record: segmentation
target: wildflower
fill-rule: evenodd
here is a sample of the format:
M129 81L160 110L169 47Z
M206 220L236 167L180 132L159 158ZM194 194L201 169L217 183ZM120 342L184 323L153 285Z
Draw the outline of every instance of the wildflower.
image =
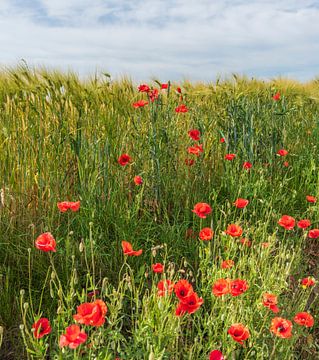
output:
M207 228L204 228L200 231L199 236L201 240L207 241L212 239L214 233L211 228L205 227Z
M297 227L303 229L304 229L308 228L311 224L310 220L306 219L304 219L299 221L298 220Z
M225 157L225 159L230 161L234 159L236 156L236 154L226 154Z
M158 296L162 296L169 295L173 292L174 288L174 283L173 283L169 280L161 280L158 284L157 286L158 290Z
M285 167L289 167L289 162L285 161L284 163L283 161L283 166Z
M248 328L244 326L244 325L240 323L235 323L237 324L233 324L228 330L228 333L234 340L242 345L243 343L243 341L247 340L250 336L250 334Z
M139 256L141 255L143 251L142 249L135 251L130 243L126 241L122 241L122 247L124 255L131 256Z
M245 280L237 279L230 282L230 292L233 297L238 296L247 291L249 287L246 281Z
M149 102L144 100L140 100L136 102L134 104L133 102L133 107L137 109L138 108L146 106L148 103Z
M195 141L201 140L200 139L200 135L201 137L200 131L196 129L195 129L188 131L188 134L190 137L191 138Z
M310 287L314 286L316 282L314 278L312 277L306 277L308 278L303 278L301 281L301 286L305 289L309 287Z
M292 332L291 334L292 329L292 325L291 321L288 320L280 317L276 317L272 319L271 324L270 330L277 336L283 338L288 338L292 336Z
M161 85L161 89L168 89L168 83L162 83Z
M243 164L243 168L246 170L248 170L252 168L252 163L248 162L244 162Z
M46 318L41 318L33 324L32 327L34 330L33 334L36 339L42 338L44 336L50 333L52 329L51 328L49 320Z
M188 109L186 105L182 104L180 105L179 106L175 108L175 112L178 113L187 113L188 111Z
M225 143L225 138L221 137L223 138L220 138L220 143Z
M180 94L182 93L182 91L180 87L177 87L176 92Z
M185 159L185 163L187 166L191 166L194 165L195 161L192 159Z
M245 208L249 203L249 201L245 199L241 198L239 198L232 204L238 208Z
M203 152L203 145L201 144L193 146L192 146L188 148L188 153L193 154L197 156L199 156L201 152L202 154Z
M224 360L224 357L222 353L218 350L215 350L211 351L211 352L209 356L209 360Z
M53 236L50 232L47 232L42 234L36 239L35 244L36 248L45 252L50 252L48 251L56 252L56 242Z
M288 155L288 151L284 149L279 149L281 150L278 150L277 154L280 156L284 157L284 156Z
M277 92L276 94L272 96L272 99L275 101L279 101L281 97L280 92Z
M300 312L299 314L298 312L294 318L294 322L298 324L299 325L307 327L312 327L314 324L314 319L311 314L310 314L307 312Z
M317 239L319 236L319 229L313 229L308 232L308 237L312 239Z
M140 92L144 92L148 93L150 91L150 87L146 84L142 84L138 87L138 91Z
M101 326L104 324L105 320L105 316L108 310L106 304L101 300L95 300L94 302L90 303L84 303L78 306L77 309L77 314L73 315L74 320L77 322L81 324L93 326Z
M228 269L233 267L234 265L234 261L232 260L224 260L221 265L221 268L224 269Z
M149 99L150 97L151 102L154 102L156 98L157 99L159 95L159 93L157 89L153 89L148 92Z
M251 247L252 242L248 239L246 238L241 238L240 241L240 243L248 247Z
M143 180L142 177L137 175L137 176L134 177L134 181L135 185L139 186L137 185L141 185L143 184Z
M60 348L67 346L71 349L76 349L80 344L84 343L87 339L87 335L84 330L81 331L80 327L77 325L72 325L66 328L66 333L61 335L59 343Z
M217 280L216 280L212 287L212 291L213 295L219 297L229 293L230 291L230 279L219 279Z
M283 227L287 230L292 230L294 228L295 224L295 219L292 217L287 215L283 215L278 222L279 225Z
M270 245L270 243L268 242L264 242L260 244L262 245L261 246L264 248L268 248Z
M132 158L127 154L123 154L118 158L118 162L121 166L125 166L131 162Z
M184 279L180 280L174 285L175 296L176 295L180 301L182 301L188 297L192 292L193 294L193 288L191 284L186 280L182 280Z
M229 224L227 228L226 233L227 234L233 237L239 237L241 236L243 232L242 228L238 225L234 224Z
M196 292L191 292L187 297L180 301L176 310L176 314L177 316L182 315L186 312L190 314L196 312L203 303L203 299L202 298L198 296Z
M277 296L273 294L268 293L264 293L263 296L263 302L262 300L263 305L271 310L275 313L277 313L279 312L279 308L277 306Z
M192 211L193 212L198 216L201 218L206 218L206 216L210 214L212 212L212 208L206 203L197 203Z
M308 196L307 194L306 199L309 203L316 203L317 200L316 197L309 195Z
M58 209L63 213L70 209L73 212L77 212L79 210L80 206L80 201L75 202L71 202L65 201L63 202L58 202L57 205Z
M157 263L152 265L152 269L154 273L163 273L164 269L164 265L160 263Z

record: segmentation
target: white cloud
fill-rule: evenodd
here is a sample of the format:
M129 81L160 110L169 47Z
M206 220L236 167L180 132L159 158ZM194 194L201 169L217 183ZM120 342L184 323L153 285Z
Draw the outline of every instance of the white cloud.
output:
M23 58L30 64L37 64L74 69L82 74L93 73L98 68L112 73L112 75L127 74L138 80L146 80L152 76L175 80L185 77L192 79L211 80L217 75L237 72L253 76L270 77L278 75L289 75L303 80L319 75L319 69L316 61L319 57L319 44L317 40L319 35L319 6L316 1L272 0L238 1L218 0L213 2L209 0L173 0L169 1L151 0L146 1L138 0L105 1L99 0L17 0L13 1L3 0L0 3L0 44L1 48L0 63L5 64L12 64Z

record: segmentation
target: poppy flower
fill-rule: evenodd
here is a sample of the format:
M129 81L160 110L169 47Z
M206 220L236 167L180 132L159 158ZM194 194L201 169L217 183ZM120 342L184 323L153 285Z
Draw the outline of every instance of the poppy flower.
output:
M299 325L307 327L312 327L314 324L314 319L311 314L310 314L307 312L300 312L299 314L298 312L294 318L294 322L298 324Z
M134 103L133 104L132 106L137 109L138 108L140 108L146 106L148 103L148 101L146 101L142 99L143 100L140 100Z
M161 89L168 89L168 83L162 83L161 85Z
M243 164L243 168L247 170L251 169L252 167L252 163L248 162L244 162Z
M42 338L44 336L50 333L52 329L51 328L49 320L46 318L41 318L33 324L32 327L34 330L33 334L36 339Z
M205 203L197 203L192 211L193 212L198 216L201 218L206 218L206 216L210 214L212 211L212 209L209 204Z
M105 316L108 310L106 304L101 300L95 300L94 302L88 303L84 303L82 304L77 307L77 314L73 315L73 319L77 322L81 324L93 326L101 326L104 324L105 320Z
M164 269L164 265L160 263L157 263L152 265L152 269L154 273L163 273Z
M169 295L173 292L174 288L174 283L171 282L171 280L161 280L157 285L158 293L157 291L158 296L162 296Z
M180 301L182 301L186 299L192 292L193 294L193 288L191 284L186 280L182 279L183 280L179 280L174 286L175 295L177 296Z
M141 185L143 184L143 180L142 177L137 175L137 176L134 177L134 181L135 185L139 186L137 185Z
M176 92L180 94L182 93L182 91L180 87L177 87Z
M288 151L284 149L279 149L281 150L278 150L277 154L280 156L284 157L284 156L288 155Z
M88 298L93 298L93 296L95 296L99 295L100 291L98 290L95 290L91 291L87 294Z
M218 350L213 350L209 355L209 360L224 360L224 357L222 353Z
M176 315L182 315L187 312L187 313L191 314L197 311L202 304L203 304L203 300L202 298L198 296L196 292L191 292L187 297L180 301L176 310Z
M248 290L249 288L249 287L246 281L241 279L235 279L237 280L232 280L230 283L230 292L233 297L238 296L242 294Z
M278 92L272 96L272 99L275 101L279 101L281 97L280 92Z
M80 326L74 324L66 328L66 330L65 334L62 334L60 338L59 344L60 348L67 346L71 349L76 349L80 344L84 343L87 339L87 335L83 329L81 332Z
M270 243L268 242L264 242L260 244L262 245L261 246L264 248L268 248L270 245Z
M157 89L151 89L153 90L149 90L148 95L152 103L153 101L154 103L155 99L157 99L159 95L159 93Z
M207 241L212 239L214 233L211 228L205 227L207 228L204 228L200 231L199 236L201 240Z
M249 203L249 201L245 199L241 198L239 198L233 203L234 207L235 205L236 207L241 209L246 207Z
M225 157L225 159L230 161L234 159L236 156L236 154L226 154Z
M298 227L302 229L304 229L308 228L311 224L310 220L306 219L305 219L298 221L297 226Z
M224 260L223 262L222 260L221 268L224 269L228 269L233 267L234 265L234 261L232 260Z
M179 106L175 108L175 112L178 113L187 113L188 111L188 109L186 105L182 104L180 105Z
M58 209L63 213L70 209L73 212L77 212L79 210L80 206L80 201L75 202L71 202L65 201L63 202L58 202L57 205Z
M122 166L127 166L125 165L129 164L132 159L128 154L122 154L118 159L118 163Z
M227 228L226 233L227 234L233 237L239 237L241 236L243 232L242 228L238 225L234 224L229 224Z
M285 161L284 163L283 161L283 166L285 167L289 167L289 162Z
M56 242L53 236L50 232L47 232L42 234L36 239L35 244L36 248L45 252L50 252L48 251L56 252Z
M229 293L230 291L230 279L219 279L213 284L212 289L212 291L213 295L219 297Z
M292 336L292 322L286 319L280 317L276 317L272 319L271 324L270 330L277 336L283 338L288 338Z
M313 229L308 232L308 237L312 239L317 239L319 236L319 229Z
M185 163L187 166L191 166L194 165L195 161L192 159L185 159Z
M220 138L220 143L225 143L225 138Z
M150 91L150 87L146 84L142 84L138 87L138 91L141 92L146 92L146 93Z
M277 313L279 312L279 308L277 306L277 296L273 294L268 293L264 293L263 295L263 299L262 301L263 305L271 310L275 313Z
M314 286L316 282L314 278L312 277L306 277L308 278L303 278L301 281L301 286L305 289L309 287L310 287Z
M307 194L306 199L309 203L316 203L317 200L316 197L309 195L308 196Z
M135 251L130 243L126 241L122 241L122 247L124 255L131 256L139 256L141 255L143 251L142 249Z
M233 324L228 330L228 334L237 342L242 345L243 343L243 341L247 340L250 336L250 334L248 328L244 326L244 325L240 323L235 323L237 324Z
M189 147L188 148L188 152L189 154L193 154L197 156L199 156L201 152L202 154L203 152L203 145L201 144L197 145Z
M246 238L242 238L238 241L240 241L240 243L248 247L251 247L252 242L248 239Z
M188 131L188 134L190 137L191 138L195 141L201 140L200 139L200 135L201 137L200 131L196 129L195 129Z
M295 219L292 217L288 215L283 215L278 222L279 225L283 227L287 230L292 230L294 228L295 224Z

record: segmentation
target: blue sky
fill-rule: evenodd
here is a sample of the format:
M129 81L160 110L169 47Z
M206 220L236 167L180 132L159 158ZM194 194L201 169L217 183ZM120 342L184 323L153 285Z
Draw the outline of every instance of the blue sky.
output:
M212 81L218 76L226 76L234 73L263 78L272 78L279 75L304 80L319 77L319 0L195 0L148 1L144 0L0 0L0 65L14 65L24 58L29 65L41 65L65 70L72 69L82 75L103 71L109 72L114 77L128 75L135 81L147 80L155 76L163 81L188 79Z

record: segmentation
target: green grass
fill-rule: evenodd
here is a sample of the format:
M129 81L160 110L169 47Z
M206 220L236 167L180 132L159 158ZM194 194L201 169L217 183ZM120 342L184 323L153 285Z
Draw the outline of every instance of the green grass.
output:
M4 331L0 354L3 359L39 358L62 359L82 358L95 359L207 359L211 350L220 349L228 359L315 359L319 356L318 298L316 288L303 290L297 281L306 276L318 277L318 266L308 249L318 250L318 240L310 240L302 230L284 231L276 222L286 213L297 219L310 218L313 228L319 228L319 205L306 202L306 195L319 196L319 106L319 82L315 80L306 84L281 79L265 82L236 77L210 84L170 84L170 89L161 92L158 99L144 108L134 109L131 103L146 98L130 80L113 81L107 76L80 81L76 75L21 68L0 73L0 170L1 190L0 217L0 321ZM104 327L84 327L89 337L86 343L73 350L59 348L59 337L72 322L77 306L89 300L86 294L94 288L99 289L99 297L109 307ZM205 300L197 313L175 317L176 295L158 298L156 286L162 276L152 273L151 265L158 262L165 263L165 277L174 281L185 278L192 282L195 291ZM292 320L295 314L306 309L315 317L315 326L308 329L293 324L293 338L277 339L269 330L271 320L275 315L263 306L261 300L265 291L278 295L279 316ZM211 287L218 278L246 279L250 290L237 297L213 297ZM42 253L34 247L35 238L45 231L51 231L57 242L57 254ZM251 335L243 347L226 334L229 326L240 322L247 326ZM50 318L52 333L37 341L29 330L39 316ZM199 158L187 154L187 147L194 144L186 132L193 128L200 129L204 151ZM246 247L223 232L231 222L240 224L253 246ZM210 226L214 229L214 239L207 243L186 235L189 228L198 233L201 228ZM65 200L81 200L81 210L76 213L59 213L56 203ZM197 202L207 202L214 209L207 219L200 219L191 211ZM121 240L132 242L134 249L143 249L143 256L124 259ZM177 114L174 110L180 103L177 85L182 87L183 101L189 109L189 113ZM236 209L232 204L238 196L251 201L245 210ZM123 153L129 153L134 162L124 168L116 160ZM233 259L236 267L223 271L219 265L223 259ZM140 174L144 181L142 186L134 186L133 177ZM244 160L254 164L250 171L242 170ZM290 152L285 158L279 157L276 152L283 148ZM225 153L237 153L233 161L224 160ZM280 101L274 101L271 96L279 90L282 95ZM185 165L185 158L193 158L197 161L190 167ZM270 248L262 249L262 242L270 242ZM226 137L226 143L220 143L220 137ZM309 296L312 301L309 310L307 305ZM159 87L155 80L150 85Z

